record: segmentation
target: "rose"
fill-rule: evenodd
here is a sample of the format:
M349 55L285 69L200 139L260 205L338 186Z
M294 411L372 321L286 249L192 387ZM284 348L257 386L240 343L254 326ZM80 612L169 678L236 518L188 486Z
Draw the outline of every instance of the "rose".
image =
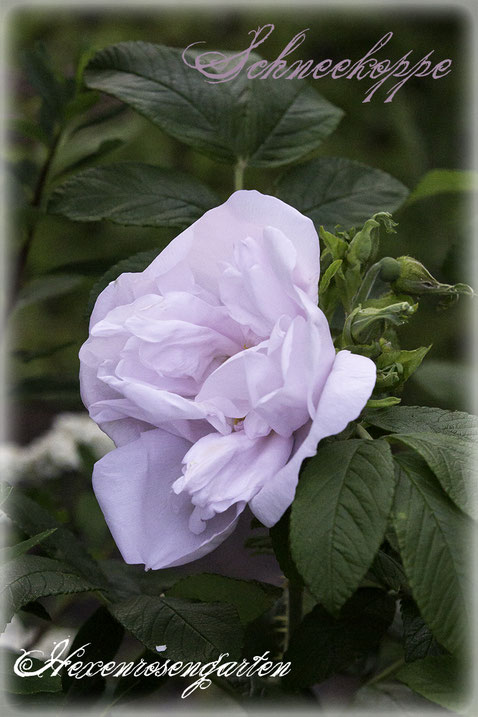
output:
M206 555L229 536L246 504L265 526L275 524L293 500L302 460L315 454L320 440L343 430L360 412L373 390L376 372L372 360L346 351L335 352L326 318L316 304L319 272L319 241L312 222L282 201L253 191L238 191L179 235L142 273L124 273L99 295L90 320L90 335L80 351L82 398L91 416L114 441L118 447L95 464L93 479L94 491L120 551L127 563L144 563L148 569L180 565Z

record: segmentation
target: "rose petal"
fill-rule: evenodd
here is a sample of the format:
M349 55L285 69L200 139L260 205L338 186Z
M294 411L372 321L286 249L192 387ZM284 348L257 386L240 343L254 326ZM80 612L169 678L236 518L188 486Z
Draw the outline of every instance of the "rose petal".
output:
M262 523L269 527L275 524L293 501L300 468L303 460L316 454L319 441L326 437L340 433L350 421L357 418L373 390L376 378L375 364L368 358L345 351L339 352L320 396L316 412L312 422L304 427L296 438L297 448L288 463L262 489L250 502L251 510Z
M201 557L211 551L227 538L234 528L238 517L244 508L244 504L239 503L227 511L208 521L205 530L198 536L190 531L188 524L193 507L189 501L178 501L171 491L171 486L181 473L181 461L191 445L188 441L159 429L142 433L139 439L111 452L95 464L93 479L94 491L114 539L126 563L144 563L146 567L156 569L182 564Z

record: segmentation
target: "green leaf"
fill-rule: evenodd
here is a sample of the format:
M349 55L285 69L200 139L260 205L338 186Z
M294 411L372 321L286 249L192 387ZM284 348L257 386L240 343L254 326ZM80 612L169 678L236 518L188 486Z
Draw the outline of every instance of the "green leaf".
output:
M13 546L4 548L0 550L0 562L6 562L14 559L27 552L31 548L37 545L55 532L57 528L52 528L36 535L31 538L21 542Z
M84 662L94 662L101 661L105 664L113 659L121 644L124 634L124 628L111 615L106 607L101 606L93 613L79 629L70 647L69 655L73 655L81 647L88 644L83 658ZM62 679L63 692L68 693L68 702L81 698L90 700L94 697L99 697L106 685L106 679L99 675L78 680L63 670Z
M166 593L167 597L176 597L197 600L204 602L222 602L231 604L235 607L241 621L245 625L253 621L270 608L281 594L281 590L273 591L266 591L258 582L240 580L215 574L204 573L183 578L170 588Z
M242 643L242 630L236 610L231 606L220 603L197 603L177 598L159 598L144 595L132 598L114 605L109 609L119 622L149 649L154 652L157 645L168 645L162 656L176 660L208 661L217 658L221 652L228 652L232 660L239 656Z
M88 316L91 314L97 298L102 291L113 281L119 277L122 273L129 272L140 272L147 268L152 261L158 256L160 249L156 249L140 252L120 261L109 269L92 287L89 297L86 312Z
M76 159L70 164L61 168L55 175L55 180L69 173L71 173L87 167L102 159L120 147L124 145L125 140L121 138L112 138L101 141L97 148L87 154Z
M407 201L407 205L428 197L434 196L445 193L457 192L478 191L478 172L470 170L460 170L434 169L425 174L411 193Z
M439 434L445 434L472 441L478 441L478 417L460 411L448 411L433 407L417 406L401 406L392 409L375 411L371 410L366 412L365 418L368 423L391 433L433 432Z
M289 647L283 659L292 663L292 671L283 679L295 688L305 687L323 681L335 673L344 669L355 660L377 646L383 634L392 622L395 608L395 600L381 590L366 588L360 590L343 608L338 618L332 617L321 605L317 605L304 619L292 636Z
M434 472L443 488L458 506L472 517L478 517L478 479L474 460L476 444L478 440L478 418L463 412L451 412L436 408L403 406L381 411L366 411L365 422L394 433L389 440L404 444L416 451L423 457Z
M233 163L240 159L252 167L272 167L292 162L317 148L323 139L334 130L342 115L342 111L321 97L311 85L279 79L247 80L247 67L261 58L252 53L246 66L233 81L219 84L208 82L200 73L184 64L181 50L143 42L123 42L100 51L89 63L84 75L87 86L105 92L127 103L160 127L165 132L182 142L223 162Z
M49 204L49 212L62 215L77 221L95 221L107 219L116 223L127 225L166 227L185 227L199 218L206 211L219 203L217 196L205 185L190 175L182 172L142 163L126 162L111 164L85 170L72 177L54 191Z
M437 639L443 646L452 652L466 644L468 609L467 601L469 566L465 554L466 539L469 535L469 522L441 490L438 483L426 464L419 456L399 454L395 456L399 478L394 505L394 523L404 568L414 598L422 616Z
M87 119L71 131L71 136L73 136L77 133L85 129L88 129L115 119L124 114L128 109L125 105L119 104L121 105L115 104L112 108L109 103L108 106L93 116Z
M478 518L478 477L474 460L476 453L476 445L467 440L450 435L433 433L416 433L412 434L397 434L389 436L389 440L403 444L414 450L422 456L435 474L443 488L454 502L465 512L474 518Z
M313 220L317 227L323 226L331 232L338 224L347 229L353 226L360 226L375 213L384 211L393 212L401 206L407 197L408 189L399 181L382 171L345 158L329 157L322 157L291 168L280 179L277 186L277 195L285 201Z
M3 620L1 624L2 631L13 616L22 606L45 596L55 595L94 590L99 587L81 577L67 564L60 561L34 555L23 555L9 562L1 568L1 582L3 586L0 594L4 602Z
M430 700L454 712L464 713L469 705L470 695L466 680L466 672L458 659L451 655L441 655L428 657L403 667L396 673L396 677L412 689Z
M379 550L369 571L387 588L397 592L401 590L407 583L406 577L403 568L395 558L382 550Z
M43 692L61 692L62 687L60 676L52 676L48 670L40 676L35 676L23 677L15 674L14 669L15 662L24 653L15 653L8 649L2 649L0 653L3 677L2 683L9 694L28 695ZM44 662L34 657L29 656L27 659L30 663L28 670L32 672L39 670L44 664Z
M31 304L53 298L71 292L83 283L83 278L78 276L68 276L45 276L34 279L20 291L16 305L16 308L22 308Z
M392 502L395 483L393 462L390 449L384 441L353 439L320 445L317 455L307 463L300 480L291 512L291 545L292 555L299 571L312 593L325 608L334 614L356 590L371 564L383 539Z
M24 495L18 490L12 490L2 506L2 509L11 520L25 533L32 536L55 528L55 533L42 540L42 549L50 555L68 563L78 572L98 587L102 589L108 589L108 584L104 575L98 565L88 553L72 532L62 525L46 510L37 503Z
M400 605L403 627L403 638L405 657L407 663L422 659L428 656L443 655L445 651L436 640L421 616L413 600L409 598L403 598Z
M343 262L343 259L337 259L330 264L327 268L322 277L320 281L319 288L319 297L329 288L330 282L340 268Z
M290 509L288 509L277 523L269 529L270 535L272 540L272 544L275 555L281 569L285 577L291 582L298 585L302 585L303 581L296 567L291 554L290 545Z

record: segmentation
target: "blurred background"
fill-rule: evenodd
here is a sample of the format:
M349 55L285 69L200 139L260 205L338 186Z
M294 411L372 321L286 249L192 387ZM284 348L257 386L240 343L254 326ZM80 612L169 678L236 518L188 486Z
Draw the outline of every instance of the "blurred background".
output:
M11 118L34 118L39 100L23 73L23 54L41 43L61 73L74 75L79 57L87 50L93 51L123 40L143 40L182 48L202 39L205 49L244 50L250 43L249 31L270 22L276 29L260 49L265 58L273 60L297 32L310 27L307 38L291 59L359 58L388 31L395 34L380 55L396 60L411 49L416 61L433 49L435 61L452 57L452 71L441 80L412 79L385 105L383 91L378 91L370 103L362 104L369 81L320 79L312 85L346 113L337 130L321 145L318 155L344 156L387 171L412 189L427 171L435 168L468 169L471 161L468 104L470 76L468 18L464 10L440 11L355 11L351 8L282 11L278 9L229 10L220 8L174 11L158 8L145 11L58 9L17 8L8 15L8 79ZM78 384L78 349L87 336L86 307L91 286L114 263L137 252L155 247L173 237L177 231L117 226L106 222L82 224L46 215L38 223L26 269L29 280L52 272L79 278L74 289L60 296L17 308L11 318L14 356L10 366L10 401L13 408L9 439L23 445L48 429L59 412L82 410ZM469 351L471 345L470 300L463 299L444 312L437 312L437 299L423 298L418 313L402 331L403 349L434 344L422 367L406 386L403 403L437 405L445 408L471 410ZM397 212L398 234L384 240L382 253L397 256L410 253L424 263L436 278L447 283L463 282L474 284L469 256L473 227L465 193L448 193L422 200ZM59 164L69 165L90 147L92 151L105 139L118 139L117 148L98 162L134 160L183 169L205 181L225 200L233 188L232 167L219 165L162 133L160 129L128 109L109 122L79 133L60 151ZM34 182L45 149L12 130L7 151L15 175L25 184ZM280 170L247 170L244 186L268 192ZM13 213L11 251L14 256L19 240ZM102 102L116 104L105 97Z

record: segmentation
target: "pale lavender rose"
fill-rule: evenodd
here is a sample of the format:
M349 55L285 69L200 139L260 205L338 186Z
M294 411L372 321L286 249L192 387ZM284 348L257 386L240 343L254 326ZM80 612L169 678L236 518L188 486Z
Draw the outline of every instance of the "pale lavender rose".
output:
M90 335L80 351L82 398L91 416L114 441L118 447L95 464L93 486L106 520L125 561L154 569L185 564L211 552L231 534L246 506L267 527L276 523L293 500L302 460L315 454L319 440L342 431L362 410L374 387L376 371L372 360L346 351L335 352L326 318L316 303L319 272L319 240L312 222L286 203L255 191L238 191L179 235L142 273L124 273L99 295L90 322Z

